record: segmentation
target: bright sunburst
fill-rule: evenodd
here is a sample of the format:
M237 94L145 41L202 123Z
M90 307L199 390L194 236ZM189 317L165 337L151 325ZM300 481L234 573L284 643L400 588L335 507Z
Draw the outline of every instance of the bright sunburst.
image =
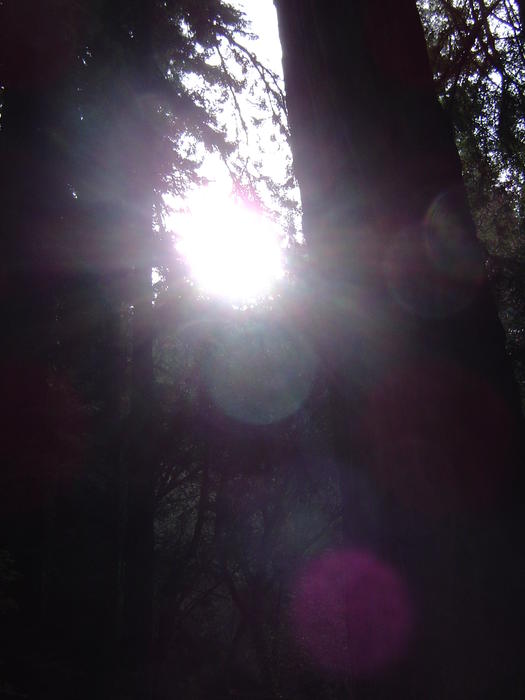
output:
M177 236L177 249L188 265L191 278L205 295L221 297L235 306L253 305L270 295L275 285L284 275L283 250L278 230L274 223L262 213L233 196L224 188L214 184L200 189L191 194L185 203L186 212L175 217L173 223Z

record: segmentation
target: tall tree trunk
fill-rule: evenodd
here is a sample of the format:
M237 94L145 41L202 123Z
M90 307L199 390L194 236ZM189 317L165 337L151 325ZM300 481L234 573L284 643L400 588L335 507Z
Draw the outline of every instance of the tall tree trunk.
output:
M56 491L61 464L58 392L51 385L57 346L56 310L59 285L56 258L66 194L60 150L51 138L60 110L60 83L42 85L36 80L27 83L27 76L13 76L7 68L28 59L9 43L4 32L9 31L16 36L20 18L16 11L0 13L0 26L3 21L0 81L5 82L0 139L0 189L2 200L2 229L3 251L0 271L2 335L0 354L0 390L2 398L2 438L0 448L0 547L10 553L21 576L17 599L19 612L15 627L7 639L9 654L23 652L27 639L38 640L51 618L49 607L52 583L51 566L57 533L54 524L57 506ZM39 56L44 73L46 69L45 56ZM6 68L4 50L11 62Z
M435 96L424 37L414 0L355 0L327 5L319 0L276 0L294 161L303 201L304 229L311 262L309 274L311 329L331 382L336 454L342 466L345 539L348 545L368 548L394 565L408 583L417 613L417 640L402 666L361 683L362 692L376 698L403 691L405 697L490 697L498 693L518 698L522 679L519 662L523 605L519 591L525 573L518 534L521 485L520 409L516 387L504 351L504 337L492 299L466 198L452 130ZM365 504L357 498L356 475L366 479L372 498Z
M153 314L152 264L153 208L155 176L155 133L151 122L154 117L148 97L156 70L151 39L152 24L151 7L147 0L140 0L135 7L137 32L132 46L130 58L130 101L125 116L129 123L126 163L127 167L128 198L125 219L128 223L132 265L130 274L131 332L131 367L130 412L123 448L123 500L121 514L123 518L122 637L121 649L131 696L146 700L152 693L151 675L153 620L154 567L154 486L156 473L154 435Z
M124 438L120 517L124 518L122 524L121 579L121 650L124 667L134 693L133 697L148 698L150 693L149 666L151 662L153 588L154 574L153 543L154 494L155 465L154 461L153 424L154 399L153 394L152 311L151 267L148 276L146 268L134 270L134 285L135 299L132 321L132 377L130 414Z

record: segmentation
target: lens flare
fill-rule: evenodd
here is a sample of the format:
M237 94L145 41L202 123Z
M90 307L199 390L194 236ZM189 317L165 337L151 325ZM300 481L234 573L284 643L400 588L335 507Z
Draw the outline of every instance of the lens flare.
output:
M204 364L204 374L210 394L217 408L235 420L255 425L266 425L283 420L299 410L309 395L316 374L316 357L306 339L291 329L286 329L276 323L248 321L226 326L214 338L214 342Z
M403 658L408 649L414 626L414 613L408 589L399 574L389 565L376 558L371 552L356 550L330 551L309 563L297 580L292 603L292 622L298 641L316 665L336 674L349 674L355 677L368 677L383 671Z
M177 236L177 249L189 267L190 277L205 295L220 297L234 305L252 305L269 296L275 285L284 275L283 249L277 226L258 209L233 196L224 187L215 184L200 189L192 193L186 201L186 212L172 216L171 225Z

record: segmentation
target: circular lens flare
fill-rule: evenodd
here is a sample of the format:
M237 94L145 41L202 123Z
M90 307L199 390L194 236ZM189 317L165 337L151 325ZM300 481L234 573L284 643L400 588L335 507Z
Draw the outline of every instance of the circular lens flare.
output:
M177 235L177 249L188 265L191 277L204 294L223 298L233 305L252 305L270 295L274 285L284 276L283 248L276 225L260 211L230 194L222 187L210 185L193 192L186 201L186 211L175 216L172 223Z

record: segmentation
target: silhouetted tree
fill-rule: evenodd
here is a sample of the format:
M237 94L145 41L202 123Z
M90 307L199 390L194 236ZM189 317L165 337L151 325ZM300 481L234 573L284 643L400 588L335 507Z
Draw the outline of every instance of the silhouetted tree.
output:
M341 461L345 534L347 545L369 548L396 565L408 581L418 607L418 641L402 664L385 675L361 681L362 697L391 697L392 693L412 697L488 697L496 693L518 698L523 687L519 659L523 605L517 582L524 579L519 533L519 500L522 486L519 401L504 350L504 338L487 282L461 175L461 167L450 125L435 96L424 37L415 2L356 1L330 5L282 0L277 2L293 154L303 202L305 238L309 243L311 332L323 357L331 386L337 457ZM361 472L378 498L374 510L357 496L356 477Z

